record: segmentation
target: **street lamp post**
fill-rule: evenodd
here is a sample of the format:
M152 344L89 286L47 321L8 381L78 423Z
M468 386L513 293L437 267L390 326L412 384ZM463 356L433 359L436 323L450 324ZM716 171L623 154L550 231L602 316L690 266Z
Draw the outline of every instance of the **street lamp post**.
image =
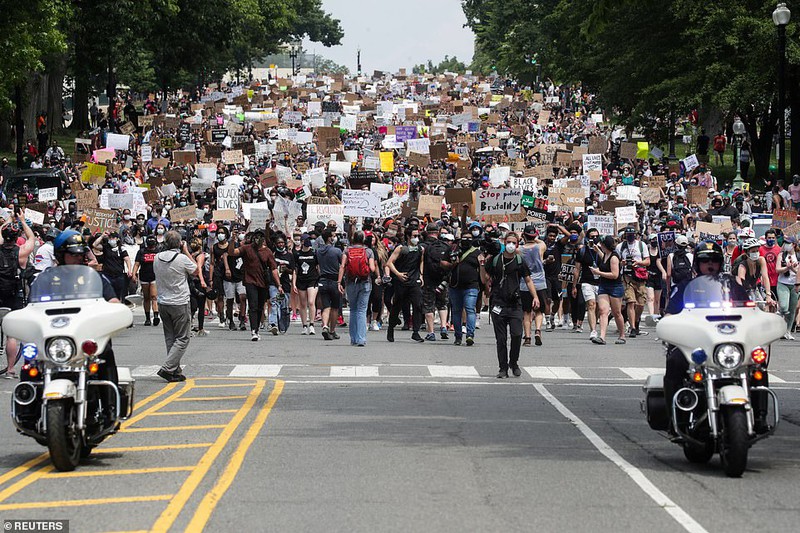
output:
M299 42L291 42L289 49L289 55L291 59L292 63L292 74L293 76L297 75L296 61L300 53L301 47Z
M736 117L733 126L735 147L736 167L736 175L732 185L734 189L738 188L743 189L743 182L741 174L741 166L740 153L742 142L745 132L745 126L738 116Z
M785 3L779 3L772 14L773 21L778 31L778 47L779 59L778 82L778 101L779 123L778 156L778 179L785 182L785 111L786 107L785 100L785 80L786 58L786 29L791 17L791 12Z

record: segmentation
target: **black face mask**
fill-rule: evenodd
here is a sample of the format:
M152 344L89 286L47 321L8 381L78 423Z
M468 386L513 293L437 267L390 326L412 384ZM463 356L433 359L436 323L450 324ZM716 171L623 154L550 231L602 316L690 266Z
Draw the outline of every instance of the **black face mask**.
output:
M472 245L472 241L470 240L466 240L466 239L461 241L460 246L462 250L468 250Z

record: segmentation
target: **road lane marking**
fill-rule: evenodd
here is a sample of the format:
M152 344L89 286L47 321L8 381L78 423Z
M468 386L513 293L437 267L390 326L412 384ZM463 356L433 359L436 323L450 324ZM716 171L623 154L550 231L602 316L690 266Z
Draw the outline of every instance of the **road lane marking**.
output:
M238 395L234 396L228 396L206 397L197 397L183 398L179 398L173 401L180 402L203 401L231 400L232 399L244 399L248 397L245 395Z
M455 366L433 365L427 365L429 372L432 377L449 378L477 378L481 377L475 367L471 366Z
M778 377L773 374L769 374L768 379L770 382L775 383L783 384L788 383L783 379Z
M250 447L261 430L283 390L284 382L277 379L267 401L246 433L236 450L232 455L222 474L214 486L205 496L198 506L194 515L185 531L203 531L215 508L231 485L239 471Z
M524 367L525 371L534 379L565 380L580 380L584 379L570 367L545 367L537 366L535 367Z
M30 470L34 467L49 459L49 453L46 452L11 470L0 476L0 485ZM140 401L136 403L135 408L139 408L153 401L163 395L177 386L177 383L171 383Z
M234 409L218 409L216 410L196 410L174 411L168 411L152 413L150 416L162 416L185 415L200 415L213 414L234 413L238 410Z
M149 377L156 376L158 371L161 369L161 365L142 365L134 368L131 372L132 377Z
M194 464L189 466L167 467L159 467L135 469L99 470L97 471L85 470L69 472L56 472L44 475L43 478L48 479L61 478L90 477L120 475L130 475L173 472L190 471L194 468Z
M379 370L377 366L332 366L330 369L330 377L379 377Z
M707 530L658 488L636 467L627 461L604 441L601 437L590 428L578 417L549 392L543 384L533 384L534 388L560 413L574 425L600 453L619 468L635 482L657 505L665 510L680 525L687 531L691 533L707 533Z
M93 499L75 500L30 502L0 505L0 511L7 510L14 510L35 509L57 507L70 507L87 506L122 503L137 503L142 502L165 501L171 499L172 495L168 494L166 495L157 495Z
M181 426L158 427L128 428L120 431L123 433L152 432L182 431L213 429L221 429L226 427L226 424L209 424L205 425Z
M219 384L203 385L196 385L195 388L200 389L220 388L241 387L249 387L254 385L254 382L242 382L240 383Z
M265 386L265 380L258 380L252 391L247 396L245 402L224 429L214 443L206 452L178 491L172 498L166 509L162 513L151 528L152 532L167 532L171 527L214 463L241 423L252 409Z
M632 378L632 379L644 381L652 374L663 374L665 371L663 367L661 368L621 367L620 367L619 370L620 370Z
M284 365L236 365L229 374L229 377L277 377Z
M92 454L135 452L157 451L164 450L192 449L197 448L207 448L213 445L213 443L189 443L187 444L150 445L148 446L116 447L99 447L93 450Z

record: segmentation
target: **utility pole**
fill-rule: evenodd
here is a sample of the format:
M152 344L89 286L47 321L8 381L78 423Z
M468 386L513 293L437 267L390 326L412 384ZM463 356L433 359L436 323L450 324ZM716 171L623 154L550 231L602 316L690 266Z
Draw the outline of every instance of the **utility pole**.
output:
M360 48L358 48L357 53L357 72L358 76L360 76L362 72L361 61L361 52Z

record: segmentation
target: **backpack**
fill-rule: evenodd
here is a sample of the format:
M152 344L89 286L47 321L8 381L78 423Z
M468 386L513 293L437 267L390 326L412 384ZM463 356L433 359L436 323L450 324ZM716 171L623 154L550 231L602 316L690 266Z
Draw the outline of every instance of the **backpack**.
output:
M12 247L0 246L0 293L16 293L21 287L20 279L19 256L19 249L16 245Z
M692 278L693 271L692 262L690 261L686 252L680 253L676 251L673 255L672 266L672 272L671 276L673 284L678 284Z
M349 278L352 279L365 280L369 278L371 271L369 265L369 260L366 247L350 247L347 251L347 257L346 272Z

